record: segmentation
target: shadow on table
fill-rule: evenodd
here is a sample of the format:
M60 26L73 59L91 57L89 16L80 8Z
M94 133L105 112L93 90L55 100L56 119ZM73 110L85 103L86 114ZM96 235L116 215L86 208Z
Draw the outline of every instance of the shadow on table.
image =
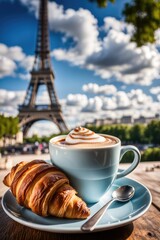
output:
M48 238L45 240L52 239L52 236L54 235L54 237L53 239L58 240L62 239L63 240L80 240L84 239L91 240L99 240L103 239L112 240L124 240L128 238L131 234L134 228L133 225L133 223L130 224L125 226L110 230L98 232L87 233L79 234L60 234L56 233L52 234L51 232L50 236L51 238Z
M70 234L58 233L54 233L42 231L38 231L34 229L27 227L17 223L14 221L9 219L9 217L5 215L4 211L0 207L0 216L2 216L3 220L0 224L3 226L3 230L1 231L1 235L0 239L3 240L52 240L50 239L57 240L81 240L85 239L90 240L126 240L132 234L134 227L133 223L117 228L111 230L103 231L88 233ZM2 229L1 225L0 227Z

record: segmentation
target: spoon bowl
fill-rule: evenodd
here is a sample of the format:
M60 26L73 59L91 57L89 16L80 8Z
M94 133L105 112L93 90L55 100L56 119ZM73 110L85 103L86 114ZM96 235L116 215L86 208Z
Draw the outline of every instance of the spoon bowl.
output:
M123 186L122 186L113 191L112 195L112 199L108 202L97 212L87 221L82 225L81 230L87 232L93 231L96 225L102 217L104 214L107 208L115 201L125 202L130 200L134 195L135 191L134 187L129 185L125 185Z
M132 198L135 192L135 191L134 187L133 187L129 185L125 185L123 186L122 186L116 189L112 194L112 199L123 202L128 201Z

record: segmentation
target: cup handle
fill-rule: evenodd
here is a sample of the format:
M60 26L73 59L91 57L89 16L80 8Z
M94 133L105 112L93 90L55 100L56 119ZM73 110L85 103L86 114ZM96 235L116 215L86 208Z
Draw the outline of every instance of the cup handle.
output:
M129 174L130 173L136 168L140 161L141 157L140 153L137 147L130 145L126 145L128 146L122 146L121 148L120 157L120 161L122 160L123 156L126 152L131 151L134 153L134 157L133 161L129 167L121 172L117 174L116 179L123 177Z

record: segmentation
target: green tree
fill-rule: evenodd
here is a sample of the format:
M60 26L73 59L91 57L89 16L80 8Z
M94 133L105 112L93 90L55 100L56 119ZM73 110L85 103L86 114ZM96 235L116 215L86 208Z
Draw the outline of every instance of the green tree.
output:
M93 131L97 133L106 134L115 136L119 138L124 142L128 142L129 138L130 126L125 125L121 124L117 124L115 125L111 125L97 126L99 127L92 125L88 126L87 128L88 128Z
M0 139L3 138L3 144L5 147L5 134L6 130L5 123L5 119L4 115L0 115Z
M160 149L158 148L149 148L147 149L146 149L142 155L142 159L140 160L145 161L160 161Z
M5 130L5 129L4 125L0 124L0 139L4 136Z
M134 0L130 3L126 3L123 13L125 16L125 21L134 25L135 31L132 37L132 41L135 41L137 44L137 46L141 46L149 42L150 43L154 43L155 41L155 31L159 28L160 24L160 1L154 0Z
M154 43L155 41L155 32L160 26L160 1L158 0L133 0L129 3L126 3L123 12L124 17L125 15L125 21L128 23L133 25L135 30L131 40L135 42L139 47L146 44L147 43ZM106 7L108 2L107 0L89 0L92 1L97 1L99 7ZM110 2L115 2L114 0L110 0Z
M8 137L11 138L15 136L19 130L18 123L18 118L12 117L10 117L6 119L7 133Z
M41 140L37 134L34 134L30 139L31 143L39 142L40 144Z
M92 2L97 2L98 6L103 8L107 6L108 2L110 2L114 3L116 1L114 0L89 0Z
M160 144L160 121L156 120L154 120L150 122L147 126L145 131L145 135L148 139L149 143Z
M98 126L98 127L93 125L85 126L88 128L93 131L97 133L107 134L111 135L116 136L122 140L123 142L142 143L149 143L160 144L160 122L159 120L155 120L151 122L147 125L148 126L141 124L137 124L132 126L120 124L112 125L108 125Z
M4 115L0 115L0 138L3 138L4 142L4 144L5 146L6 138L13 139L18 132L19 130L19 122L17 117L5 117Z
M43 136L41 138L41 142L43 142L48 143L50 138L51 137Z
M5 132L4 120L4 116L2 115L0 115L0 139L4 136Z
M130 127L126 125L121 124L117 125L119 124L111 126L109 130L109 134L110 134L117 137L123 141L123 142L127 142L129 139L129 129Z
M130 141L134 142L135 143L142 143L146 142L145 135L144 137L145 126L141 124L135 124L137 125L133 125L130 129L129 133L130 137Z

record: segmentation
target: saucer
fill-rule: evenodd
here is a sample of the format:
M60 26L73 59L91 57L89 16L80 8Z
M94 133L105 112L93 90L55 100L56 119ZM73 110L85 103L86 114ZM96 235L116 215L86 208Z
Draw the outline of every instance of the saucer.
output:
M111 229L126 225L132 222L143 215L147 211L150 206L152 199L150 191L143 185L137 181L125 177L120 179L116 179L109 191L101 198L99 202L88 206L91 211L91 216L101 208L105 203L111 199L111 195L114 190L118 187L125 185L132 185L135 189L135 194L131 200L125 203L115 202L110 206L100 221L95 228L94 231L102 231ZM82 220L64 219L53 217L42 217L35 214L32 211L20 206L17 202L15 198L9 190L3 195L2 201L2 206L7 215L14 220L19 223L26 226L36 229L50 232L65 233L82 233L81 228L82 224L87 220Z

